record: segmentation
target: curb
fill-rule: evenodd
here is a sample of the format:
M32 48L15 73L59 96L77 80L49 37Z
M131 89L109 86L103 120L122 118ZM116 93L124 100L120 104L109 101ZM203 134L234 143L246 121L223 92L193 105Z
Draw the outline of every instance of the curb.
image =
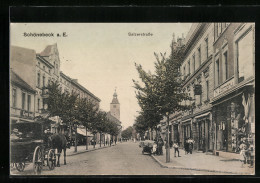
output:
M232 172L226 171L212 170L206 169L194 168L190 168L179 166L168 166L164 165L161 161L156 158L155 156L151 155L152 158L163 168L178 169L188 170L201 171L211 172L222 173L238 174L239 175L255 175L253 174L244 174L240 172Z
M93 149L81 151L82 152L75 152L69 155L65 155L68 156L72 156L85 153L88 152L94 151L97 150L106 148L111 147L116 145L112 145L110 146L105 146Z

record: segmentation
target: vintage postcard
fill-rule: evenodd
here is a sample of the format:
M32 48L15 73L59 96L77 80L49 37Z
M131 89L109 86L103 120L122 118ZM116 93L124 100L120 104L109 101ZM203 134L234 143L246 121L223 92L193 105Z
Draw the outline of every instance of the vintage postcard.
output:
M178 23L10 23L10 175L152 175L255 175L255 22L234 22Z

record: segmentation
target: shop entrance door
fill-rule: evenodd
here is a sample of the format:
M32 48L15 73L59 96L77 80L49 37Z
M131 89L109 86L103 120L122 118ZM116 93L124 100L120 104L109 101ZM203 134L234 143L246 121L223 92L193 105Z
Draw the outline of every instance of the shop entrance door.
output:
M199 121L198 125L199 129L199 145L198 143L199 147L199 150L205 151L205 144L206 146L205 141L205 120L201 120L203 121Z

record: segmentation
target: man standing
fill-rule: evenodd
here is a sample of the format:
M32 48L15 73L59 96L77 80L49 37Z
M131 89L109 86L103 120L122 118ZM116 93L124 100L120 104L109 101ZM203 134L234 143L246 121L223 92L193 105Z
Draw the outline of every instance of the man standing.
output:
M160 136L159 138L158 144L159 154L159 155L163 155L163 148L162 148L164 144L163 140Z

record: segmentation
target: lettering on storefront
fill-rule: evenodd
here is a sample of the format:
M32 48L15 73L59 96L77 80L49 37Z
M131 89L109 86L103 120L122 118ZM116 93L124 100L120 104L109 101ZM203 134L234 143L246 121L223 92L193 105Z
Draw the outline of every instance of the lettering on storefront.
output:
M218 96L219 95L228 90L234 86L234 78L232 78L232 79L220 86L214 90L214 97Z

